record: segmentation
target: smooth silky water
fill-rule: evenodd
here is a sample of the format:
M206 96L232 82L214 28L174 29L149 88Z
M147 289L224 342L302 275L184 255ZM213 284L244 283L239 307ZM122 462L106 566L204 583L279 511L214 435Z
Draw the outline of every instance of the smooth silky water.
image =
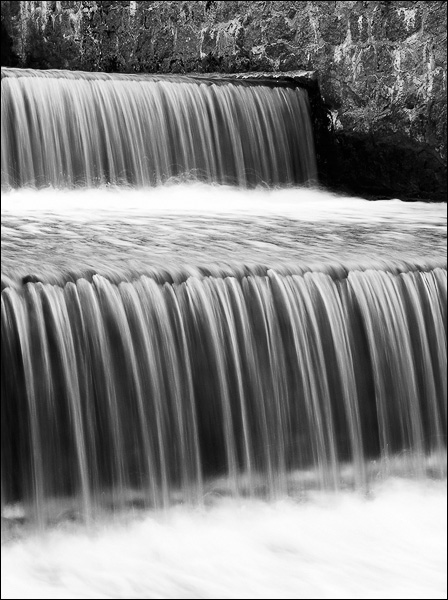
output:
M2 597L345 597L445 597L446 459L446 206L338 197L318 189L307 98L304 90L196 80L184 77L120 76L2 69Z

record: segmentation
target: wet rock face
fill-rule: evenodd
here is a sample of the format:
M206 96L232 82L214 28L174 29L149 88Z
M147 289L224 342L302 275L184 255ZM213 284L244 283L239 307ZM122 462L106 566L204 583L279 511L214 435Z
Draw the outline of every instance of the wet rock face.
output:
M355 193L389 195L413 198L443 199L446 192L446 2L424 1L362 2L244 1L187 1L2 2L2 23L14 41L13 51L22 66L132 72L216 72L318 70L322 98L331 121L332 135L318 137L322 181L328 185L347 188Z

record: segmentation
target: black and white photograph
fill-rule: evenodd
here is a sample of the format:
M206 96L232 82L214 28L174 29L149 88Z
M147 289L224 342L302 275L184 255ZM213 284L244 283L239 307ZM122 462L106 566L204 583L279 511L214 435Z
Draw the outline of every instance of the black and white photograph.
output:
M447 599L447 1L5 1L1 2L1 599Z

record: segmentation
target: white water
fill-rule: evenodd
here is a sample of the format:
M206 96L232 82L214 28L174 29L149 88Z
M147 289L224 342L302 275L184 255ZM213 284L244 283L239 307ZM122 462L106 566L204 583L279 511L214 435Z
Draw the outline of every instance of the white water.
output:
M182 183L141 190L107 188L87 190L24 189L2 194L2 238L3 274L11 277L35 274L48 281L52 273L56 281L61 271L91 269L108 276L132 270L141 274L150 266L174 269L184 267L264 264L271 267L298 261L316 265L331 262L343 262L346 267L362 262L367 266L379 261L395 260L422 263L429 258L442 258L446 251L446 204L404 203L398 200L370 202L362 199L337 196L324 191L304 188L243 190L227 186Z
M2 598L420 598L446 598L446 484L438 482L418 483L401 480L390 480L376 486L368 499L348 492L336 496L317 494L303 502L283 501L269 504L257 501L222 500L210 509L174 508L165 513L149 514L138 520L97 526L92 533L62 524L59 529L4 545L2 549Z
M269 188L243 189L231 186L205 184L194 182L178 182L174 181L170 184L151 188L141 189L106 187L94 189L56 189L49 187L45 189L22 188L4 193L2 212L20 214L24 211L40 211L70 214L85 214L86 210L93 217L106 213L122 215L138 211L146 214L168 211L183 214L190 212L226 214L239 213L287 215L297 219L309 221L344 218L352 221L369 223L371 219L380 220L392 217L405 218L408 222L423 225L426 221L431 222L437 216L446 215L446 205L442 204L421 202L405 203L398 199L371 201L360 198L335 195L327 191L316 188Z

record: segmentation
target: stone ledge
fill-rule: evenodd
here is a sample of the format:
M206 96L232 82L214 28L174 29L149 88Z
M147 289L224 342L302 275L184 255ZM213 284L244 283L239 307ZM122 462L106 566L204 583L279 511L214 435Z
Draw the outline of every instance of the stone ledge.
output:
M308 71L302 70L279 72L254 72L232 73L189 73L188 76L196 79L237 83L242 82L254 85L266 85L295 86L299 86L309 88L316 88L318 84L318 78L317 71L312 70Z
M197 73L175 74L143 73L113 73L78 71L49 69L40 71L47 76L56 77L76 78L79 76L85 79L141 79L145 78L156 80L187 80L192 79L220 83L245 83L253 85L299 86L309 88L316 88L318 84L317 71L307 71L239 73ZM36 77L36 70L28 69L1 67L1 78L10 77Z

